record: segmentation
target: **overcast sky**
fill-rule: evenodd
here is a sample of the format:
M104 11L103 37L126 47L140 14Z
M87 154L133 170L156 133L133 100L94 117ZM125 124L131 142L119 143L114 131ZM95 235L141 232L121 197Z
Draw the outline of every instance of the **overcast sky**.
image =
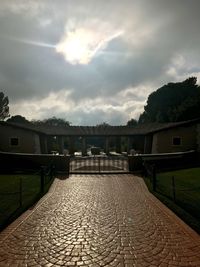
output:
M106 122L113 125L124 124L131 118L138 118L150 93L168 82L182 81L190 76L200 77L200 0L73 0L0 0L0 90L10 98L10 116L19 114L29 119L42 119L55 116L67 119L74 125L95 125L102 122Z

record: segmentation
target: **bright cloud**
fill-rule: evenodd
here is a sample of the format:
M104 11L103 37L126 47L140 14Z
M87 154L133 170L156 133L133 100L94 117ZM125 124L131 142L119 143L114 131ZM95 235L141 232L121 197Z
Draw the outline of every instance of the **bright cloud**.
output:
M75 102L72 96L72 90L63 89L56 93L51 92L48 96L39 100L33 98L30 102L25 101L21 101L20 103L12 105L10 112L18 114L26 114L26 119L41 119L53 116L61 117L67 119L72 122L76 125L81 124L90 125L94 125L105 121L113 125L120 124L124 124L124 120L125 121L132 118L138 118L143 110L145 99L146 94L144 88L127 88L123 93L121 92L116 95L114 100L112 97L97 97L92 99L88 97ZM140 95L138 99L130 98L131 94L132 96L140 89ZM85 121L82 121L83 116ZM141 99L142 96L143 102Z
M102 50L107 46L109 42L123 34L123 30L117 30L110 29L108 32L108 25L104 25L107 27L98 27L96 20L91 27L84 27L86 28L76 26L76 22L73 26L67 24L66 28L66 32L59 42L56 47L56 52L63 54L66 60L67 61L72 64L88 64L97 53Z

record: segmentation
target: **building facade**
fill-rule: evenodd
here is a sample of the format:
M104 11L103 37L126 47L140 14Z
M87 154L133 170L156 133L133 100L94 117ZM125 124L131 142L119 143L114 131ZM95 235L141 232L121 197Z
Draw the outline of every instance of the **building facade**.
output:
M200 150L200 123L197 121L189 121L191 122L177 123L177 124L170 127L167 127L154 132L152 138L152 147L151 152L152 154L157 153L165 153L182 152L192 150Z
M112 151L119 153L129 153L133 151L140 154L161 153L180 152L191 150L200 150L200 119L195 120L175 123L160 123L142 124L134 127L122 126L105 126L101 127L97 126L68 126L64 127L58 126L37 126L30 124L16 124L4 122L0 122L0 151L20 153L45 154L50 154L54 153L64 154L65 150L71 155L78 151L85 155L86 155L89 147L96 146L100 147L102 152L108 154Z
M6 123L1 123L0 126L0 151L6 152L21 153L25 153L40 154L42 153L40 139L40 135L38 132L21 127L20 127Z

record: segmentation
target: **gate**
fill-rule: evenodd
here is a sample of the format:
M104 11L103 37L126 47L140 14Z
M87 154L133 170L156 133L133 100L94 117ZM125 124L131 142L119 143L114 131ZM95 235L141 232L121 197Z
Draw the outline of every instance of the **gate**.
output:
M71 158L70 163L70 173L128 173L129 171L128 161L127 157L121 156L89 156L85 157L75 157Z

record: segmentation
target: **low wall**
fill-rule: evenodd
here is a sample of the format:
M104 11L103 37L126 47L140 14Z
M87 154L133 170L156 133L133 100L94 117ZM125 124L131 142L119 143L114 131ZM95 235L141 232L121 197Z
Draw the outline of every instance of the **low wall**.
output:
M199 155L200 154L195 151L189 151L185 152L170 153L150 154L143 154L131 156L128 156L129 164L129 171L132 172L141 172L144 168L144 163L148 163L154 165L155 165L156 169L159 170L165 170L180 169L199 165Z
M55 167L55 171L64 173L69 174L69 167L70 157L68 156L59 155L43 154L30 154L14 153L0 152L0 170L1 172L8 171L18 171L39 169L42 166L48 166L52 163Z

